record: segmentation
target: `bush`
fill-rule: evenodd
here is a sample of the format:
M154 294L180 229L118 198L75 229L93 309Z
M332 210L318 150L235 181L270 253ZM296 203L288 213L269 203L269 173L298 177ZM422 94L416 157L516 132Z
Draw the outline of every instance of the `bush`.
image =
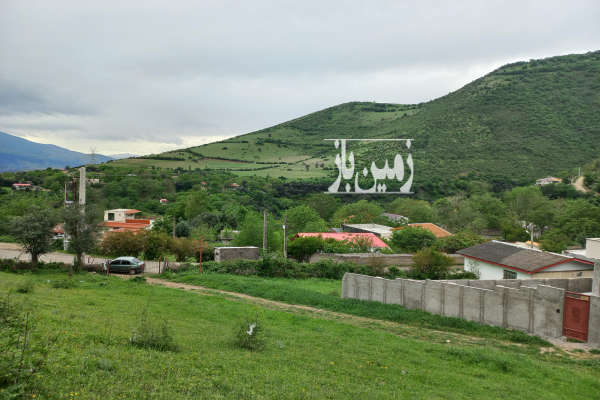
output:
M572 242L567 235L558 229L553 229L543 234L541 241L541 249L546 251L555 252L559 253L567 249L568 245Z
M51 285L53 288L68 289L76 287L76 285L75 280L74 282L72 278L66 278L57 280L51 282Z
M323 249L324 244L324 240L320 237L298 237L290 243L287 250L289 255L295 259L299 261L308 261L312 255L319 251Z
M433 246L436 250L447 253L452 254L459 250L480 244L488 241L488 239L474 233L468 232L459 232L457 234L438 239L434 242Z
M453 261L450 257L431 248L424 248L416 253L413 257L413 266L407 275L411 278L420 279L446 279L449 274L449 267L452 265Z
M406 253L415 253L423 248L432 246L436 239L435 235L428 230L418 227L409 226L393 232L391 240L391 244L395 251Z
M149 318L147 310L141 313L139 325L132 333L130 339L130 343L136 347L152 349L162 351L177 351L178 347L170 331L167 321L156 322Z
M168 252L170 247L170 237L166 233L158 231L147 231L143 233L143 245L144 259L149 260L158 260Z
M27 279L19 284L15 290L19 293L25 293L23 294L32 293L34 290L34 283L31 279Z
M0 301L0 395L4 398L30 398L35 397L36 389L36 383L35 376L44 366L48 352L47 344L40 342L37 337L31 333L34 329L33 321L29 314L23 312L22 308L12 304L8 295Z
M102 253L111 257L131 256L136 257L144 250L144 235L139 233L127 232L108 232L105 236L100 246Z
M265 335L263 326L256 317L255 319L250 319L240 324L237 330L236 329L235 342L236 346L245 349L253 351L258 351L264 349L265 345Z
M170 241L170 249L175 255L176 261L180 262L184 261L189 257L194 257L198 258L200 253L202 250L202 242L198 240L189 239L183 238L175 238Z
M530 236L526 230L517 224L513 222L506 222L502 224L502 234L503 238L507 241L513 242L518 241L526 241L530 239Z

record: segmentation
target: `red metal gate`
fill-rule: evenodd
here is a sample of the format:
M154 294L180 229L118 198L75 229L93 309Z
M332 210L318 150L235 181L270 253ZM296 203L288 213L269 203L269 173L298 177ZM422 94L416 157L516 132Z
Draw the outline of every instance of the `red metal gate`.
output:
M563 335L569 338L577 339L585 342L588 338L588 328L589 318L590 300L589 296L584 295L572 292L565 292L564 316L563 323Z

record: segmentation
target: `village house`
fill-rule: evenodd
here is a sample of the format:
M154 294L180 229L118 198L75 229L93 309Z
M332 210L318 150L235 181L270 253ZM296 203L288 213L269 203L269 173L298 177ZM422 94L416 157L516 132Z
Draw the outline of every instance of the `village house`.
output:
M562 181L562 179L550 176L547 177L539 179L536 180L536 185L541 186L556 183L561 183Z
M338 233L332 232L302 232L296 234L292 240L298 237L321 237L324 239L333 239L339 241L353 242L356 241L368 241L370 245L370 250L373 251L384 249L388 249L389 247L385 242L373 233L356 233L342 232Z
M576 257L548 252L519 246L514 244L497 241L492 241L460 250L456 253L464 255L464 270L475 273L483 280L514 279L563 278L593 277L594 263L581 257Z
M372 233L379 237L387 240L391 238L392 234L392 228L384 225L376 224L342 224L342 228L343 232L362 233Z
M386 218L393 222L398 223L408 223L409 219L408 217L402 215L390 213L382 213L381 216Z
M452 236L452 234L443 228L435 224L431 223L411 223L405 226L418 227L427 230L434 234L435 238L441 238L449 236ZM392 229L393 231L400 230L405 227L397 227Z
M117 231L130 231L135 232L147 229L151 229L153 221L152 219L142 219L136 218L136 215L142 212L134 209L114 209L110 210L105 210L104 215L104 220L100 225L109 229L107 230L112 232Z

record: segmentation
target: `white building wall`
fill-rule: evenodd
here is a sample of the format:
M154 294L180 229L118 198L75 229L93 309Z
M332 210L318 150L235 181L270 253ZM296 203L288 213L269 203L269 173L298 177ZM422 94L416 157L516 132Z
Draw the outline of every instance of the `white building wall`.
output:
M466 257L464 259L464 270L472 272L478 275L480 280L494 280L503 279L504 275L504 268L497 265L488 263ZM531 275L520 272L510 269L506 268L506 269L517 273L516 279L530 279L533 277Z
M566 271L574 271L589 270L593 270L594 265L587 265L582 263L574 262L567 262L569 263L564 263L553 266L554 267L547 268L539 272L545 272Z

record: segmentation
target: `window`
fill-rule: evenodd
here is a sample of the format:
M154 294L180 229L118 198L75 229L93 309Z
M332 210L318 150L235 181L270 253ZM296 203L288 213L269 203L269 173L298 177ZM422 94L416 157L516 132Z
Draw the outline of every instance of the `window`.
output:
M108 221L114 221L115 217L115 214L113 213L108 213Z
M503 279L517 279L517 274L515 271L507 270L503 270Z

